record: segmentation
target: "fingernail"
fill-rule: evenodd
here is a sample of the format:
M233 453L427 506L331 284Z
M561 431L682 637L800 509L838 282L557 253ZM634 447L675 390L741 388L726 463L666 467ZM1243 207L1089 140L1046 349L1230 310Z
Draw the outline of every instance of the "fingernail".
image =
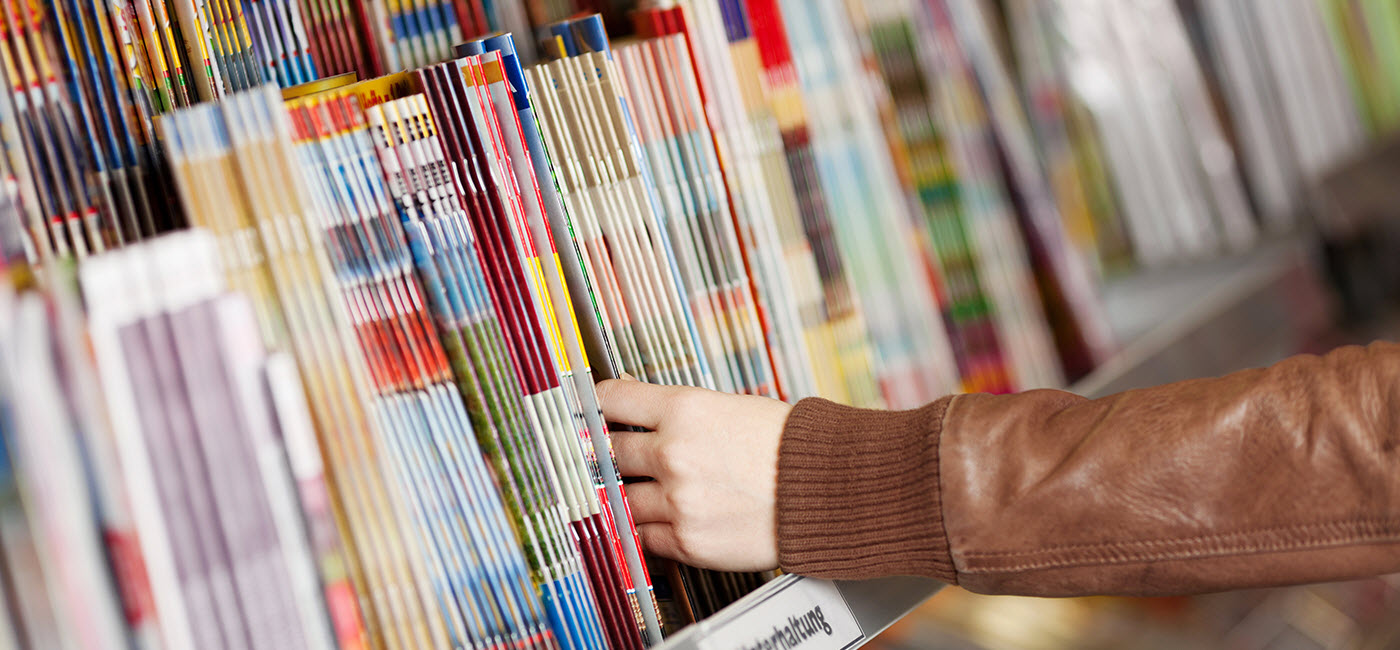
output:
M621 379L631 381L640 381L636 377L626 372L621 372L619 378Z

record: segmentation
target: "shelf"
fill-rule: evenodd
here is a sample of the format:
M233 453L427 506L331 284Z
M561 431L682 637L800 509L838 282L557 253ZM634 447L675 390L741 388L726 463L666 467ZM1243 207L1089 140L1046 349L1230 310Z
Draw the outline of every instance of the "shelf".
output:
M1119 340L1127 342L1116 355L1069 388L1073 393L1093 397L1198 377L1216 376L1244 368L1265 366L1302 351L1334 324L1334 297L1321 278L1311 248L1304 239L1290 238L1265 244L1246 254L1204 261L1190 265L1149 271L1109 283L1103 294L1108 317Z
M1268 243L1247 254L1137 274L1109 284L1104 293L1108 316L1121 340L1131 341L1103 366L1070 388L1073 392L1091 397L1195 377L1217 375L1247 367L1265 365L1297 352L1331 324L1331 300L1305 242L1295 238ZM682 630L659 647L665 650L713 650L751 648L819 650L855 648L865 643L939 591L945 584L929 579L902 576L865 581L825 581L786 574L708 619ZM843 622L832 633L809 636L797 645L760 645L791 617L797 617L820 604L827 619Z
M784 645L764 646L763 641L770 640L793 619L799 619L820 606L823 620L832 626L829 635L824 629L786 648L800 647L804 650L832 650L856 648L872 638L936 593L944 584L930 579L913 577L894 577L863 581L829 581L785 574L712 617L684 629L660 646L663 650L714 650L747 649L784 650Z

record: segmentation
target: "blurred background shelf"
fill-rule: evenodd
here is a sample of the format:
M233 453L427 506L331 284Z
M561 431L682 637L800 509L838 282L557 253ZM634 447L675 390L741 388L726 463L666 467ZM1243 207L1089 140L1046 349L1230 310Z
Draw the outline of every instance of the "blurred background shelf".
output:
M1074 392L1091 397L1192 378L1224 374L1238 369L1267 365L1306 349L1337 323L1337 308L1322 273L1316 247L1302 237L1291 237L1268 243L1248 253L1179 266L1146 270L1107 283L1103 292L1109 322L1122 346L1115 356L1070 388Z

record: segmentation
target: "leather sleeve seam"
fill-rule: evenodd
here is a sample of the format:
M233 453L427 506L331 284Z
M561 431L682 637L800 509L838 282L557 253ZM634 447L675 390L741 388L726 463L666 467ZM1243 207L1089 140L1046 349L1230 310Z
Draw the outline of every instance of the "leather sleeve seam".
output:
M969 558L990 558L1028 556L1060 552L1083 550L1098 550L1112 548L1150 546L1159 546L1217 541L1265 533L1282 533L1300 531L1354 528L1360 526L1382 527L1393 526L1400 528L1400 518L1370 518L1358 519L1350 518L1329 522L1319 522L1287 524L1190 537L1104 542L1086 544L1064 545L1020 551L970 551L962 554Z
M937 420L938 429L935 433L936 437L933 444L935 481L936 485L936 506L939 523L946 545L948 573L950 583L956 585L958 581L958 573L957 564L953 557L951 541L947 527L947 517L944 508L944 493L941 450L943 437L947 429L948 418L953 406L959 400L959 395L954 395L949 397L944 404Z
M962 573L975 574L1092 565L1120 565L1141 562L1192 559L1273 552L1299 551L1364 543L1400 542L1400 519L1373 519L1274 527L1217 535L1172 539L1080 545L1030 551L965 553ZM1324 531L1332 527L1331 535L1289 540L1231 542L1227 540L1260 532ZM1179 549L1150 550L1165 546L1188 547Z

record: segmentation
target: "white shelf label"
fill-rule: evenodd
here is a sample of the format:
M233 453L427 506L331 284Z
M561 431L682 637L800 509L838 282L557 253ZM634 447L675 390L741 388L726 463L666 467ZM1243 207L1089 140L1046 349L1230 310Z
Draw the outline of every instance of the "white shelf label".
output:
M835 585L827 581L798 577L766 593L753 594L759 597L752 603L715 624L697 644L703 650L843 650L859 646L866 638L844 598Z

